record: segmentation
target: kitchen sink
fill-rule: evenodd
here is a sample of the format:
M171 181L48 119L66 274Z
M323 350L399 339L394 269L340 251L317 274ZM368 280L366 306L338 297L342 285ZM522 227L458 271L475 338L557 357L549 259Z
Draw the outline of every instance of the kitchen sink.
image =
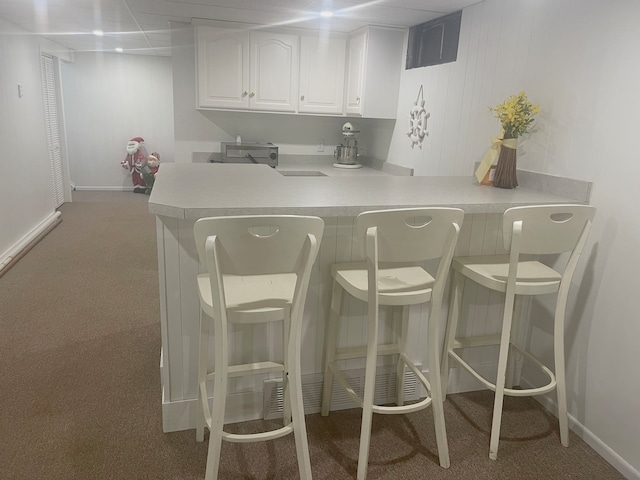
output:
M303 177L307 177L328 176L320 171L300 170L278 170L278 174L279 173L284 176Z

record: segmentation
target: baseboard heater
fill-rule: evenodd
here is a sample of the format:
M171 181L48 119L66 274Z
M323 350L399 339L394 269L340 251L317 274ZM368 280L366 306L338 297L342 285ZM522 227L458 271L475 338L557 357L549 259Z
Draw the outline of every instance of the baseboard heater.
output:
M283 386L281 378L265 379L263 391L264 420L282 418L283 412ZM396 402L396 370L394 366L389 367L377 367L374 402L379 405ZM323 383L323 375L317 374L315 375L306 375L302 387L305 414L316 413L320 412L321 406ZM332 394L331 410L341 410L358 407L335 379ZM418 400L421 396L421 385L412 371L406 370L405 375L404 392L406 401ZM362 396L364 381L364 368L360 369L351 369L346 372L349 382L356 392Z

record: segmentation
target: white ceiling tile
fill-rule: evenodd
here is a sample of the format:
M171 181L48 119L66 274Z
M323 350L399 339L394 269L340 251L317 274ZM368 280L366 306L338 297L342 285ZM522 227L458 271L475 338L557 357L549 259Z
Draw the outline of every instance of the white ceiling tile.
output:
M118 45L132 53L155 55L170 55L170 32L169 21L190 22L193 18L219 20L266 25L286 25L310 29L328 29L340 32L349 32L368 24L404 27L412 26L477 3L479 0L36 0L0 0L0 17L18 25L29 31L40 34L76 51L111 51ZM333 9L337 14L330 20L318 18L318 12L323 9ZM103 37L96 37L90 34L95 29L101 29L108 33Z

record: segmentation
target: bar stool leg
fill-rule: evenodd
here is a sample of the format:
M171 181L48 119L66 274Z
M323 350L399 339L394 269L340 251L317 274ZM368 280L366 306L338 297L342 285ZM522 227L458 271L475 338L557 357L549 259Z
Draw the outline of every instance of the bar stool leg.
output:
M283 425L288 425L292 422L291 403L291 399L288 393L291 388L290 382L286 372L290 371L289 360L289 351L288 347L291 333L290 328L291 322L289 313L285 315L283 322L283 363L284 367L283 382Z
M510 341L512 345L519 345L520 343L518 340L520 321L522 317L522 295L516 295L514 301L514 310L512 318L511 335ZM505 387L511 389L515 384L518 361L521 357L518 351L514 349L508 356L507 363L507 368L505 378Z
M321 416L328 416L331 404L333 381L333 372L329 365L335 361L335 355L337 346L338 324L338 320L341 309L343 290L337 281L333 280L331 308L329 318L329 323L326 332L325 364L322 402L321 407Z
M442 374L441 389L442 400L445 401L448 388L450 368L449 357L449 351L453 346L456 336L459 316L462 302L465 280L463 275L456 271L453 271L453 275L451 279L450 302L446 329L442 354L441 367Z
M511 292L507 291L505 301L502 330L500 344L496 382L490 444L490 450L489 457L493 460L497 460L497 455L501 424L504 395L505 381L511 334L511 330L515 295Z
M196 420L196 441L200 442L204 441L205 420L204 409L204 402L208 402L206 391L207 359L208 355L209 327L210 319L200 310L200 327L199 348L198 371L198 390Z
M362 418L360 442L357 473L357 480L365 480L367 472L373 411L377 357L378 327L378 301L370 299L368 303L368 318L367 351L365 371L365 377Z
M406 354L408 323L408 307L404 306L402 307L392 307L393 318L394 326L398 329L397 336L397 340L400 352ZM405 365L404 361L401 355L398 355L398 359L396 369L396 391L397 395L396 404L400 406L404 405Z
M214 382L213 403L208 453L205 480L216 480L218 476L219 464L222 440L222 436L225 414L225 407L227 391L227 363L228 359L227 328L226 323L219 319L214 319L216 327L214 331L215 341L215 369Z
M566 388L565 373L564 332L564 324L567 295L567 290L561 287L558 296L555 315L554 334L554 346L555 368L558 414L561 444L567 448L569 444L569 437Z
M288 379L289 387L289 400L291 411L299 470L301 480L311 480L312 477L307 435L304 414L304 408L301 384L301 376L300 355L295 354L300 351L301 326L298 322L298 331L289 333L294 336L294 342L289 342L287 349L289 350L288 357L293 360L289 362L289 371L285 372Z
M440 466L443 468L450 468L450 462L444 414L444 408L442 400L443 396L440 371L439 330L438 325L439 319L440 305L436 305L436 302L432 300L429 311L427 339L428 355L428 366L430 374L430 382L432 405L437 444Z

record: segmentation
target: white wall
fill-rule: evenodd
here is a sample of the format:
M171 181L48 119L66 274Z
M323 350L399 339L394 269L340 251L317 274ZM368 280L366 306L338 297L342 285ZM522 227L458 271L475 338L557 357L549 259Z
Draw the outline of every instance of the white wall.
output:
M595 0L487 0L464 10L458 59L454 64L403 71L396 128L390 146L389 160L415 169L417 175L472 175L474 162L480 160L489 146L489 136L499 133L499 124L486 109L523 89L534 102L542 104L537 129L518 148L518 165L523 169L593 181L592 204L599 208L590 241L581 261L567 318L566 339L570 412L584 437L630 478L640 478L640 423L635 403L640 394L636 353L640 332L635 295L635 269L639 264L640 222L636 207L640 200L640 191L636 185L640 172L635 143L640 107L640 64L637 59L640 46L640 3L632 0L599 1ZM427 110L431 112L429 134L422 149L411 150L402 121L415 99L420 85L424 85ZM539 302L534 307L535 321L530 332L532 348L549 356L549 307Z
M102 53L81 53L76 55L75 62L63 64L62 72L71 181L79 188L132 189L131 177L119 165L126 156L126 143L133 137L140 136L144 138L148 152L159 152L161 163L174 161L173 110L171 64L171 58L165 57Z
M176 162L191 162L193 152L220 152L220 142L234 141L239 133L245 142L271 142L278 146L280 154L321 155L332 155L336 145L342 141L341 129L343 124L348 120L356 122L362 131L359 137L361 153L376 158L385 158L394 124L394 120L358 119L348 119L344 117L331 117L262 113L233 112L196 110L196 94L194 29L188 24L172 21L172 46L174 111ZM325 145L324 152L317 152L317 144L322 140Z
M40 224L53 214L53 188L46 136L40 62L40 51L68 57L68 53L62 47L30 34L0 18L0 144L2 157L0 161L0 260L4 261L9 252L13 254L14 247ZM18 97L18 84L22 85L24 94L22 98Z

